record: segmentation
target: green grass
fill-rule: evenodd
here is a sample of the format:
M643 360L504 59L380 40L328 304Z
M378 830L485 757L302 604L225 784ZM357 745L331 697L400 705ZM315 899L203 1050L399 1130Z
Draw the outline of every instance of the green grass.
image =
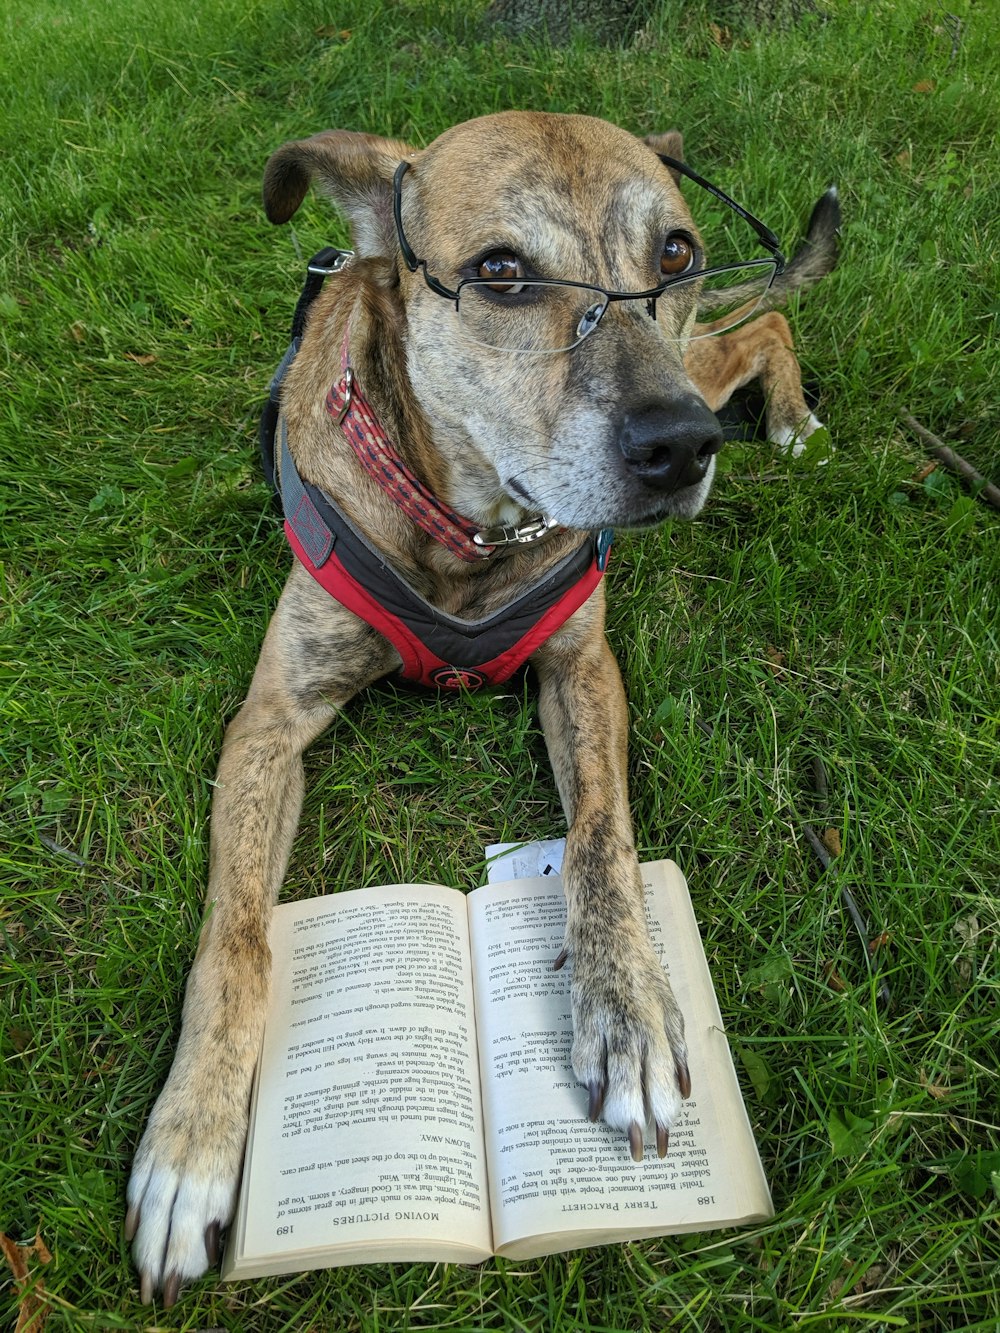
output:
M1000 65L992 16L961 0L939 10L920 3L834 4L792 29L713 36L705 9L666 3L630 51L483 42L477 3L133 0L10 0L4 14L0 292L3 549L3 984L0 1228L24 1242L38 1229L56 1257L44 1273L52 1327L286 1329L996 1329L1000 1316L997 958L1000 773L1000 563L997 514L939 472L914 482L923 456L895 422L906 407L998 481ZM702 518L616 547L610 630L631 695L633 803L642 854L675 856L687 872L778 1215L770 1226L472 1269L378 1266L221 1288L206 1278L169 1315L142 1309L120 1229L129 1159L169 1061L200 913L211 780L225 722L240 704L289 558L256 471L253 415L284 344L305 254L346 234L318 199L281 232L264 223L257 199L263 161L283 140L334 125L428 141L454 121L509 105L592 112L640 132L681 126L691 162L791 240L826 183L839 181L845 217L842 267L792 317L807 377L817 383L837 451L827 467L792 466L757 447L735 451ZM534 712L519 691L463 703L367 696L310 752L310 792L286 890L299 895L397 878L478 882L485 841L562 831ZM821 877L800 831L803 818L841 830L840 874L892 940L882 957L893 1008L879 1013L833 879ZM827 811L809 794L815 754L830 775Z

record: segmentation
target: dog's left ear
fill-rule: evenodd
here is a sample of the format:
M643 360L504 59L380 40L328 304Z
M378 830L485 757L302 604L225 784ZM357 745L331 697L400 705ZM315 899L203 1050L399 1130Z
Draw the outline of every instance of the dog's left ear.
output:
M263 186L264 209L271 223L279 224L290 220L302 202L311 182L314 178L350 219L355 249L361 257L388 256L398 247L392 211L392 179L399 162L414 155L417 150L403 142L349 131L329 130L303 140L288 142L275 152L266 165Z
M645 136L642 141L652 148L654 152L671 157L677 161L684 162L684 156L683 137L680 131L672 130L664 133ZM679 184L681 178L679 173L672 169L668 168L675 181Z

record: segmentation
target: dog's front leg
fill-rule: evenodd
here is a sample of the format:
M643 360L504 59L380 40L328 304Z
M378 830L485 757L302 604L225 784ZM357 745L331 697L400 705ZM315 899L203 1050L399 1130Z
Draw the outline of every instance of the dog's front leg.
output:
M141 1278L141 1297L147 1303L161 1286L166 1306L174 1302L182 1281L200 1274L217 1256L219 1231L232 1214L245 1142L250 1086L260 1046L270 982L269 924L273 902L283 877L300 812L303 788L302 752L357 689L392 667L393 654L383 640L325 594L297 567L271 622L246 702L227 730L213 799L208 912L187 989L178 1052L137 1151L128 1191L126 1231Z
M562 878L568 906L564 956L572 965L571 991L574 1027L572 1058L575 1075L589 1090L589 1118L602 1118L628 1135L633 1158L642 1159L643 1128L649 1118L654 1121L658 1154L666 1153L669 1129L690 1089L683 1019L650 940L645 919L642 884L627 804L627 711L619 670L603 634L603 606L595 596L533 659L540 679L540 715L569 827Z

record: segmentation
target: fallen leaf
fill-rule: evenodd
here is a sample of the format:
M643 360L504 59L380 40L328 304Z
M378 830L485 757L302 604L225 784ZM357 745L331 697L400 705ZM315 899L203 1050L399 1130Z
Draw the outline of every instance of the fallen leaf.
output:
M10 1268L16 1286L23 1289L29 1281L28 1258L34 1254L42 1265L49 1264L53 1256L37 1232L33 1244L22 1247L0 1231L0 1248ZM18 1291L18 1317L15 1333L41 1333L50 1311L41 1277L31 1282L30 1289Z
M932 80L921 80L912 85L912 90L918 93L925 94L933 92L935 88L935 82Z
M729 29L712 22L708 25L710 34L714 42L720 49L727 50L732 46L732 35Z
M878 1290L884 1283L887 1271L883 1265L875 1265L864 1270L859 1278L854 1275L855 1265L848 1260L848 1271L844 1276L834 1279L828 1290L828 1297L832 1300L849 1300L853 1306L865 1304L863 1297Z
M124 354L126 358L140 365L148 365L154 363L157 359L156 355L152 354L136 354L128 352Z
M931 461L922 466L913 476L912 480L914 484L920 484L933 472L939 467L937 461Z
M753 1086L758 1099L763 1102L767 1102L773 1076L771 1070L765 1060L755 1052L741 1047L739 1052L740 1058Z
M834 991L840 993L844 993L849 989L837 971L835 965L832 961L824 964L823 969L824 977L829 988Z
M751 969L746 973L745 984L749 987L759 988L768 998L773 998L775 992L770 988L778 986L792 976L793 970L791 961L785 953L770 955L760 966Z
M780 673L780 669L785 663L785 655L779 650L772 646L768 645L765 649L765 656L772 672L777 677Z
M868 941L868 946L869 955L874 955L878 950L887 947L891 942L891 936L888 931L883 931Z
M907 169L910 167L912 159L911 152L908 150L902 150L896 157L896 161L902 168Z
M950 1091L946 1086L941 1084L931 1083L927 1077L925 1069L921 1068L919 1074L919 1078L920 1086L932 1097L937 1100L944 1100L949 1097Z
M823 830L822 836L822 840L827 849L833 857L839 857L842 852L840 833L837 828L830 827Z
M827 1120L827 1128L833 1157L838 1158L859 1156L867 1148L869 1135L874 1127L873 1122L858 1116L845 1107L841 1111L831 1110Z
M971 1154L957 1154L951 1171L952 1179L959 1189L977 1199L984 1199L990 1191L996 1189L995 1179L1000 1170L1000 1152L977 1149Z
M69 329L70 334L74 341L79 344L84 342L86 338L86 328L81 322L77 321L72 324Z
M964 987L970 984L973 976L978 937L981 929L977 916L973 914L956 920L953 931L961 941L960 949L955 961L955 968L960 984Z
M192 456L186 456L164 469L163 476L165 480L173 480L181 478L197 471L200 465L196 457Z

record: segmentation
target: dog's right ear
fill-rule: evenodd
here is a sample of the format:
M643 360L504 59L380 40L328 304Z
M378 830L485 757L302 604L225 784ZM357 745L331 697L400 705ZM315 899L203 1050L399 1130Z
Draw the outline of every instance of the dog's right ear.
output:
M684 159L683 137L680 131L672 130L664 133L648 135L642 141L652 148L654 152L668 156L683 163ZM681 178L679 173L673 169L667 169L679 185Z
M266 165L263 186L263 201L268 220L278 225L293 217L314 178L350 219L355 250L360 257L389 256L397 247L392 208L392 177L400 161L411 158L417 150L403 142L350 131L329 130L303 140L288 142L275 152Z

